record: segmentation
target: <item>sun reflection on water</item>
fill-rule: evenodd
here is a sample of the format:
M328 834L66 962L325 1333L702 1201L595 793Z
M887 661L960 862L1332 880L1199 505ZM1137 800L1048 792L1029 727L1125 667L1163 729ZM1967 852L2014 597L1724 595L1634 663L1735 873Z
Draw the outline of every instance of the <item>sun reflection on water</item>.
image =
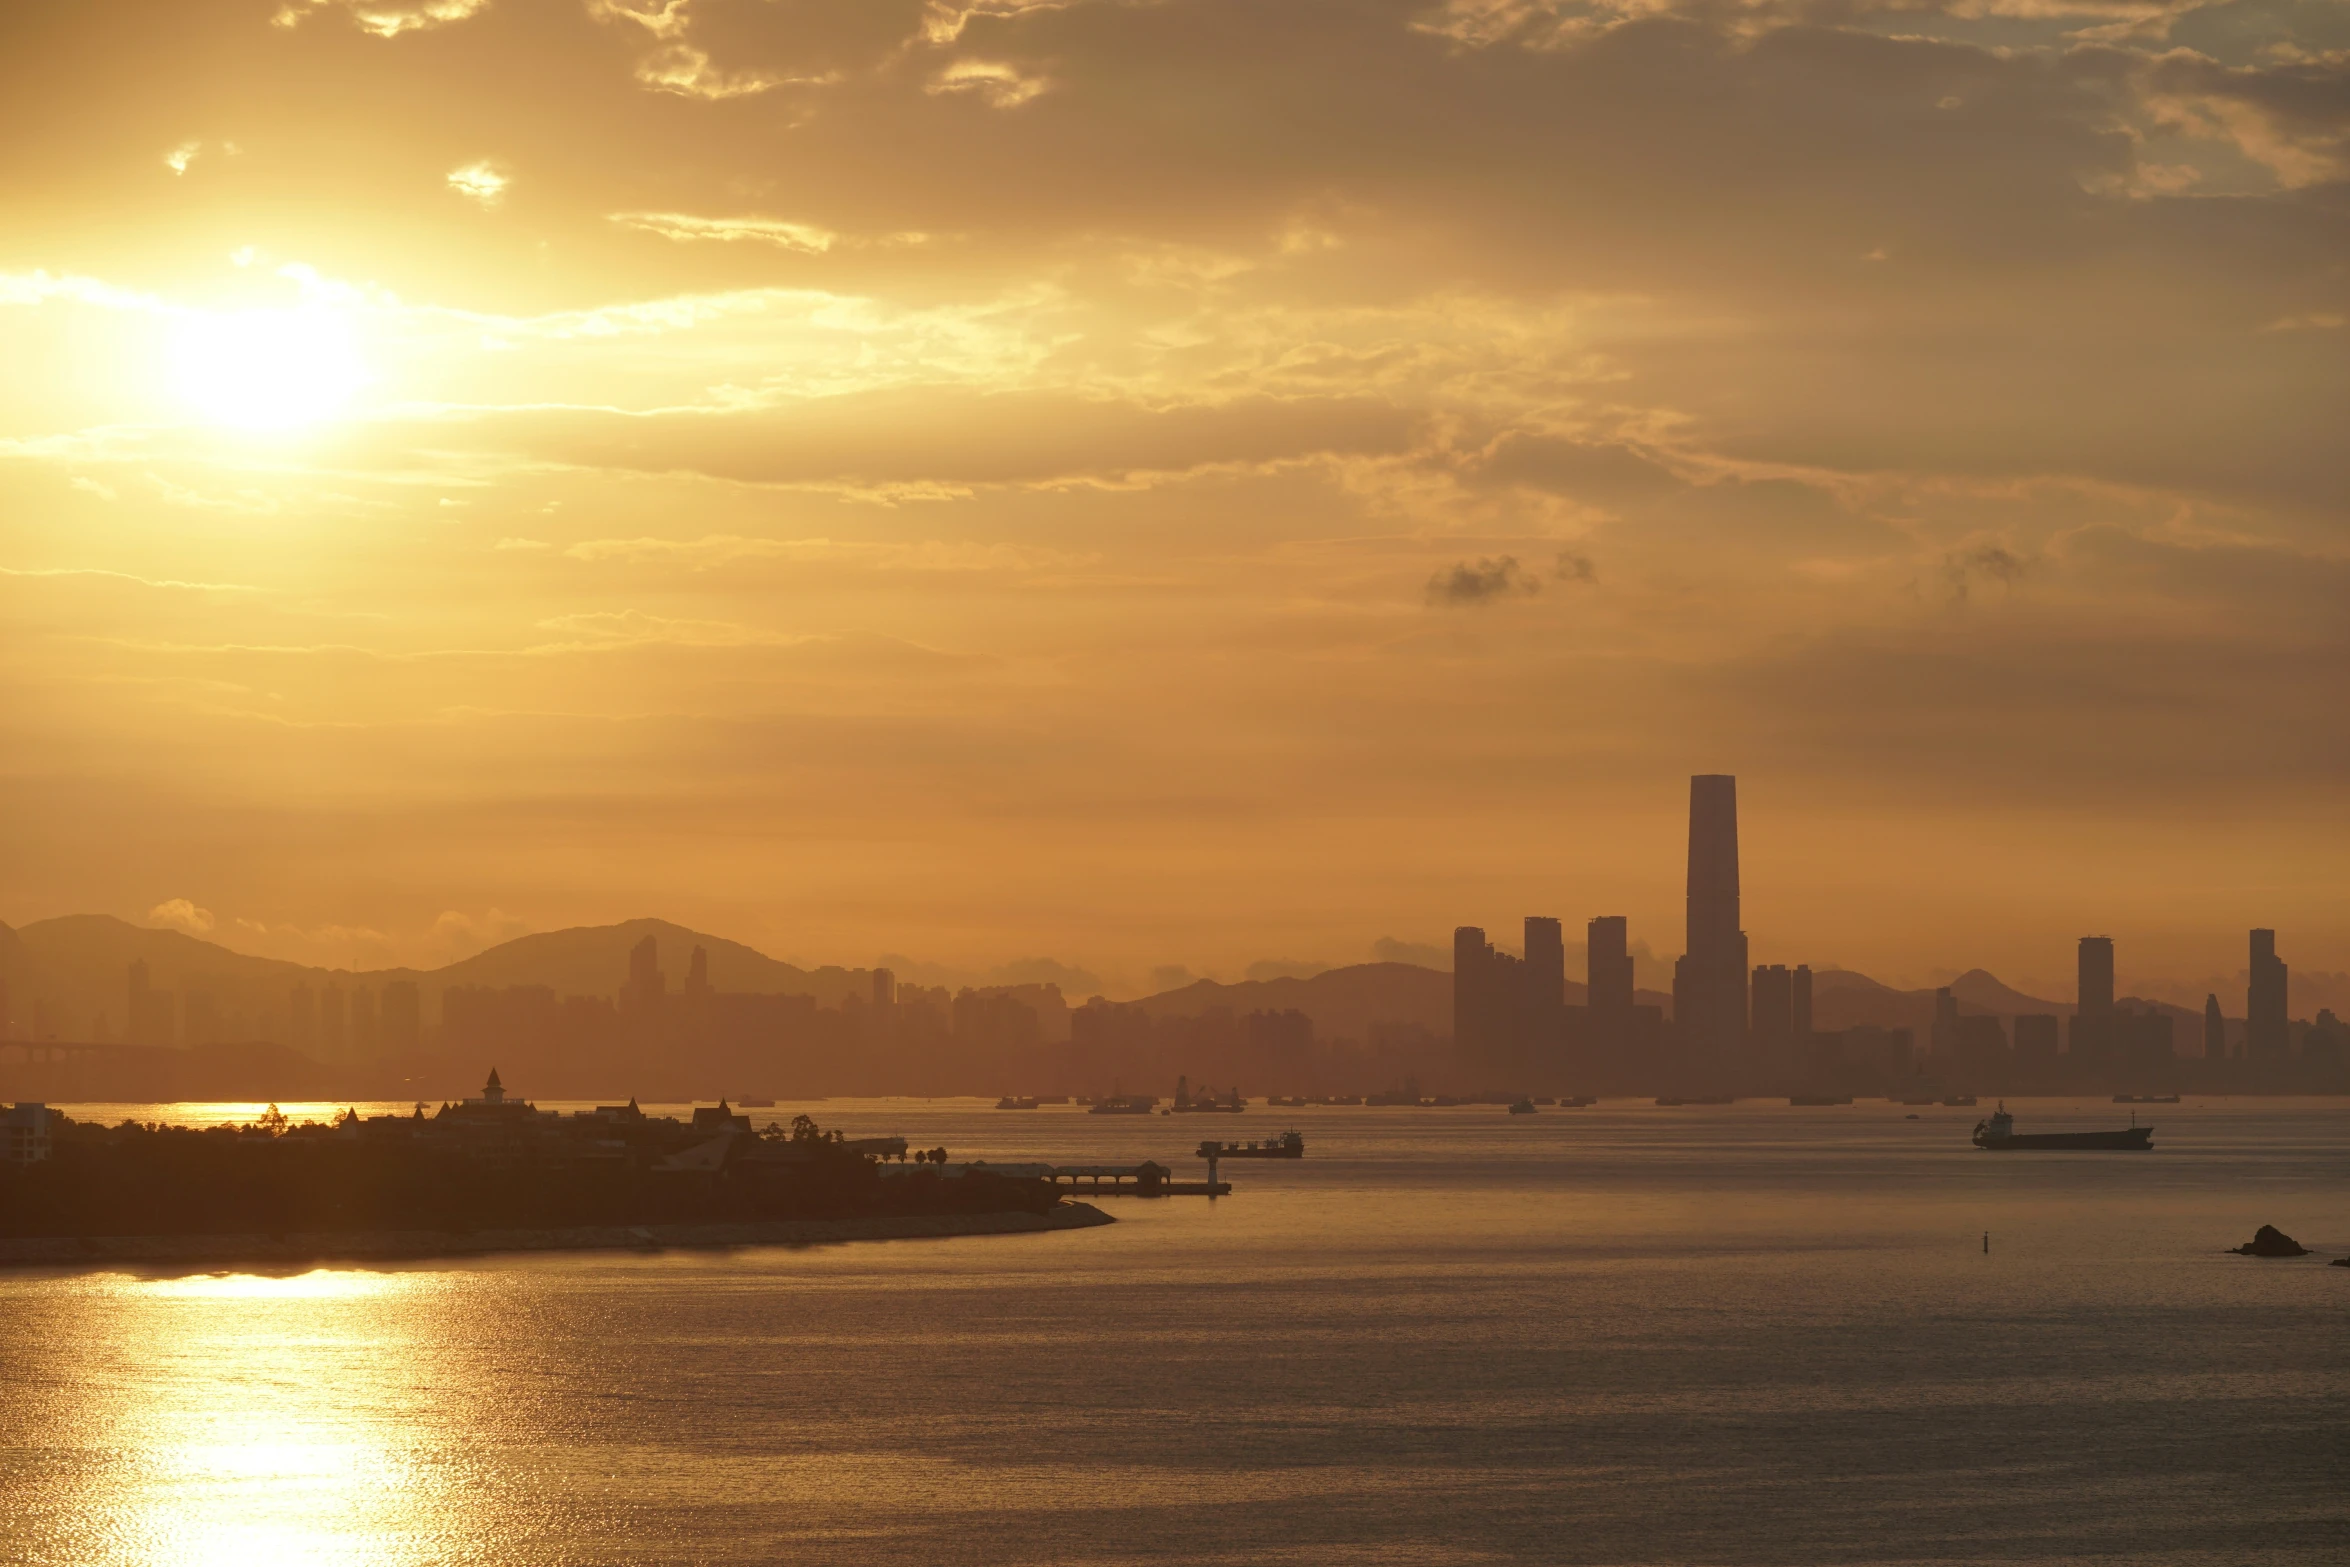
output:
M417 1373L442 1347L428 1339L464 1310L462 1274L321 1269L281 1276L242 1273L90 1279L82 1292L84 1315L101 1322L121 1361L109 1401L83 1412L74 1462L56 1489L95 1488L104 1498L60 1496L64 1512L93 1532L57 1543L56 1560L173 1563L388 1563L447 1559L448 1463L432 1454L434 1379Z

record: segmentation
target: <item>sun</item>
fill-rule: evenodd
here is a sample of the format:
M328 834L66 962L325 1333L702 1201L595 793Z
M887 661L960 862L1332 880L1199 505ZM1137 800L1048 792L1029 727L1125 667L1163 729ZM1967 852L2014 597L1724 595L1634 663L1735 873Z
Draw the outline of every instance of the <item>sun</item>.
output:
M334 310L306 308L191 314L180 325L173 349L180 393L203 418L216 423L256 430L285 430L319 423L341 413L368 378L348 323Z

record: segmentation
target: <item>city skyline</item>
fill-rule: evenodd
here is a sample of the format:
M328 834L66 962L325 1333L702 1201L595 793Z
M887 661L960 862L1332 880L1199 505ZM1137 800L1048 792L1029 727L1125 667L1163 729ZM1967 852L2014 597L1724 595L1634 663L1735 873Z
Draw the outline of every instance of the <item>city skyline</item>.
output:
M2272 925L2347 970L2341 444L2313 412L2350 401L2325 188L2343 144L2299 117L2325 50L2279 16L2102 40L2085 76L2062 17L1908 16L1904 33L1664 6L1572 28L1540 6L1113 5L841 8L189 1L126 29L91 7L52 7L6 65L18 165L0 255L0 591L0 921L181 906L235 946L341 963L439 961L502 934L662 914L814 961L900 951L972 968L1042 952L1107 973L1345 958L1574 896L1671 944L1680 890L1652 870L1685 828L1667 792L1700 771L1743 779L1753 957L1923 978L1945 960L2044 981L2081 931L2107 929L2183 990L2239 964L2229 930Z

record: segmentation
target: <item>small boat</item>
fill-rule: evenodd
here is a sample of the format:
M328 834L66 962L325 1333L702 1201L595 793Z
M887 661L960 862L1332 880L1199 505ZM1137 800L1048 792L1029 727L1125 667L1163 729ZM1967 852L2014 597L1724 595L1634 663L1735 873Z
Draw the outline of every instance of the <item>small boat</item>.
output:
M1557 1102L1561 1108L1578 1108L1591 1107L1598 1102L1595 1096L1562 1096Z
M998 1110L1021 1110L1030 1111L1038 1109L1041 1103L1039 1099L1033 1097L1003 1096L994 1107Z
M2167 1095L2139 1094L2115 1094L2110 1102L2117 1104L2177 1104L2181 1102L2181 1096L2174 1093Z
M1989 1151L2050 1150L2150 1150L2153 1127L2133 1125L2126 1129L2066 1133L2016 1134L2013 1119L2002 1103L1992 1116L1975 1127L1972 1140L1976 1147Z
M1507 1113L1513 1115L1531 1115L1537 1113L1537 1108L1531 1097L1521 1096L1508 1104Z

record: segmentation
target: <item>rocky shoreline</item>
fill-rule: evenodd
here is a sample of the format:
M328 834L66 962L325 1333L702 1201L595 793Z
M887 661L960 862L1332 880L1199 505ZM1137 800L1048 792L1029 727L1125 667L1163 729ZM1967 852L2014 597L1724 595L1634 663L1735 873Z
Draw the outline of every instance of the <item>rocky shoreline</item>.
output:
M211 1234L0 1239L0 1267L85 1267L93 1265L295 1265L309 1263L398 1261L522 1252L818 1245L854 1241L1043 1233L1088 1228L1115 1222L1111 1216L1088 1204L1064 1201L1048 1211L855 1218L470 1231L370 1231L346 1233Z

